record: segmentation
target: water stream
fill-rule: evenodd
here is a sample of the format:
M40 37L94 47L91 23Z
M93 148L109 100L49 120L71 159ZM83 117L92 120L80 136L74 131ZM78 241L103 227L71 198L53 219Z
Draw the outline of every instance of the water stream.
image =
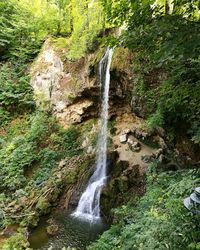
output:
M43 250L53 249L58 250L69 246L74 247L78 250L82 250L93 241L96 240L99 235L109 227L101 218L100 207L100 197L103 186L106 184L107 176L107 131L109 100L110 70L113 50L108 48L105 54L99 64L99 76L101 85L102 101L100 125L101 127L98 138L97 150L98 150L96 165L96 168L87 186L80 199L76 210L72 215L67 212L55 214L53 217L59 227L59 233L53 237L49 237L46 230L47 223L45 221L41 221L40 225L30 234L29 241L34 250L38 249Z
M113 50L108 48L104 56L101 60L99 64L99 73L102 92L102 96L101 119L101 127L100 132L98 137L97 152L98 152L95 172L94 172L89 181L88 185L86 189L83 193L80 199L76 210L73 214L73 216L86 220L93 221L100 220L101 217L100 212L100 197L103 186L106 184L107 176L107 171L106 167L107 163L107 126L108 120L109 98L110 74L110 69L112 58Z

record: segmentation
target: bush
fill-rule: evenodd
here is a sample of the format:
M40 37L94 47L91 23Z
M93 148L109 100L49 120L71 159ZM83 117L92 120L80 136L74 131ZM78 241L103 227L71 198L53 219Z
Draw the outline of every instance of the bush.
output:
M133 201L115 210L115 218L116 223L109 230L103 234L97 242L91 245L88 249L104 250L108 249L124 249L128 250L149 249L180 249L198 249L199 241L198 225L194 215L187 211L183 205L183 199L192 193L193 188L199 184L199 171L193 170L186 171L168 172L162 172L158 174L154 171L149 175L146 194L137 202Z
M8 239L3 246L2 250L21 250L28 249L29 245L26 239L26 234L25 230L20 230L23 232L19 232L15 234Z
M0 125L2 125L6 123L14 116L33 110L34 106L34 103L32 89L30 85L29 84L29 77L27 76L23 76L23 75L22 71L21 73L17 72L15 66L11 64L7 63L7 64L0 65L0 121Z
M37 112L18 119L14 122L10 124L6 130L6 134L0 137L0 178L4 180L4 181L0 183L0 190L4 190L8 193L24 187L33 181L36 186L44 183L51 175L51 171L57 164L61 158L74 156L82 153L80 146L80 140L79 138L80 134L77 128L74 126L66 130L61 128L54 117L51 117L43 112ZM27 171L31 172L31 179L25 174Z

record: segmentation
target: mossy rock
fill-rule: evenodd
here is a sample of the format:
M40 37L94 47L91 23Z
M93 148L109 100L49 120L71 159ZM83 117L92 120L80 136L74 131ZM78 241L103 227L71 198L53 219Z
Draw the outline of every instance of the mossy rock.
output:
M121 71L125 72L131 68L130 66L132 58L132 55L129 49L120 47L119 47L115 49L113 55L111 67L111 70L116 69L118 70L116 71Z
M68 172L65 179L65 182L67 185L75 183L75 182L77 178L77 171L73 170L69 172Z
M58 233L59 229L58 225L52 224L54 225L49 225L46 230L48 231L46 232L50 235L56 235Z
M118 181L118 187L120 191L120 192L124 192L128 191L128 181L129 181L127 176L121 176L119 177L117 183Z
M38 210L45 211L51 206L47 199L43 197L40 197L37 203L36 208Z

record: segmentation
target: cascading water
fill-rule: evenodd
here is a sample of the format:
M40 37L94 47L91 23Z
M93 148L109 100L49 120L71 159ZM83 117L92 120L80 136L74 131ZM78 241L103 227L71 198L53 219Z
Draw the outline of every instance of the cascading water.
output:
M98 139L98 143L97 145L98 149L98 153L96 167L95 171L90 179L87 187L80 199L76 210L73 214L73 216L87 220L93 221L100 219L100 195L103 187L106 183L107 177L107 170L106 172L107 164L107 133L108 113L109 103L108 105L109 97L110 75L110 69L112 58L113 50L108 48L104 56L101 60L99 64L99 71L101 87L103 88L102 104L101 115L101 127Z

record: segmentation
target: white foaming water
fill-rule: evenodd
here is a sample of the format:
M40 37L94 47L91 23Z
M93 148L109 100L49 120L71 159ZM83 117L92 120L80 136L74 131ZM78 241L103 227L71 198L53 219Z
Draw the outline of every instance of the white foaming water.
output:
M76 211L72 215L79 218L86 220L93 221L100 220L100 197L103 186L106 184L107 178L107 131L108 117L108 113L109 103L108 105L109 97L110 75L110 69L112 58L113 50L108 48L104 56L101 60L99 64L99 71L101 87L103 88L102 104L101 115L101 127L98 139L98 143L97 145L98 149L98 153L96 167L95 171L90 179L87 187L80 199Z

